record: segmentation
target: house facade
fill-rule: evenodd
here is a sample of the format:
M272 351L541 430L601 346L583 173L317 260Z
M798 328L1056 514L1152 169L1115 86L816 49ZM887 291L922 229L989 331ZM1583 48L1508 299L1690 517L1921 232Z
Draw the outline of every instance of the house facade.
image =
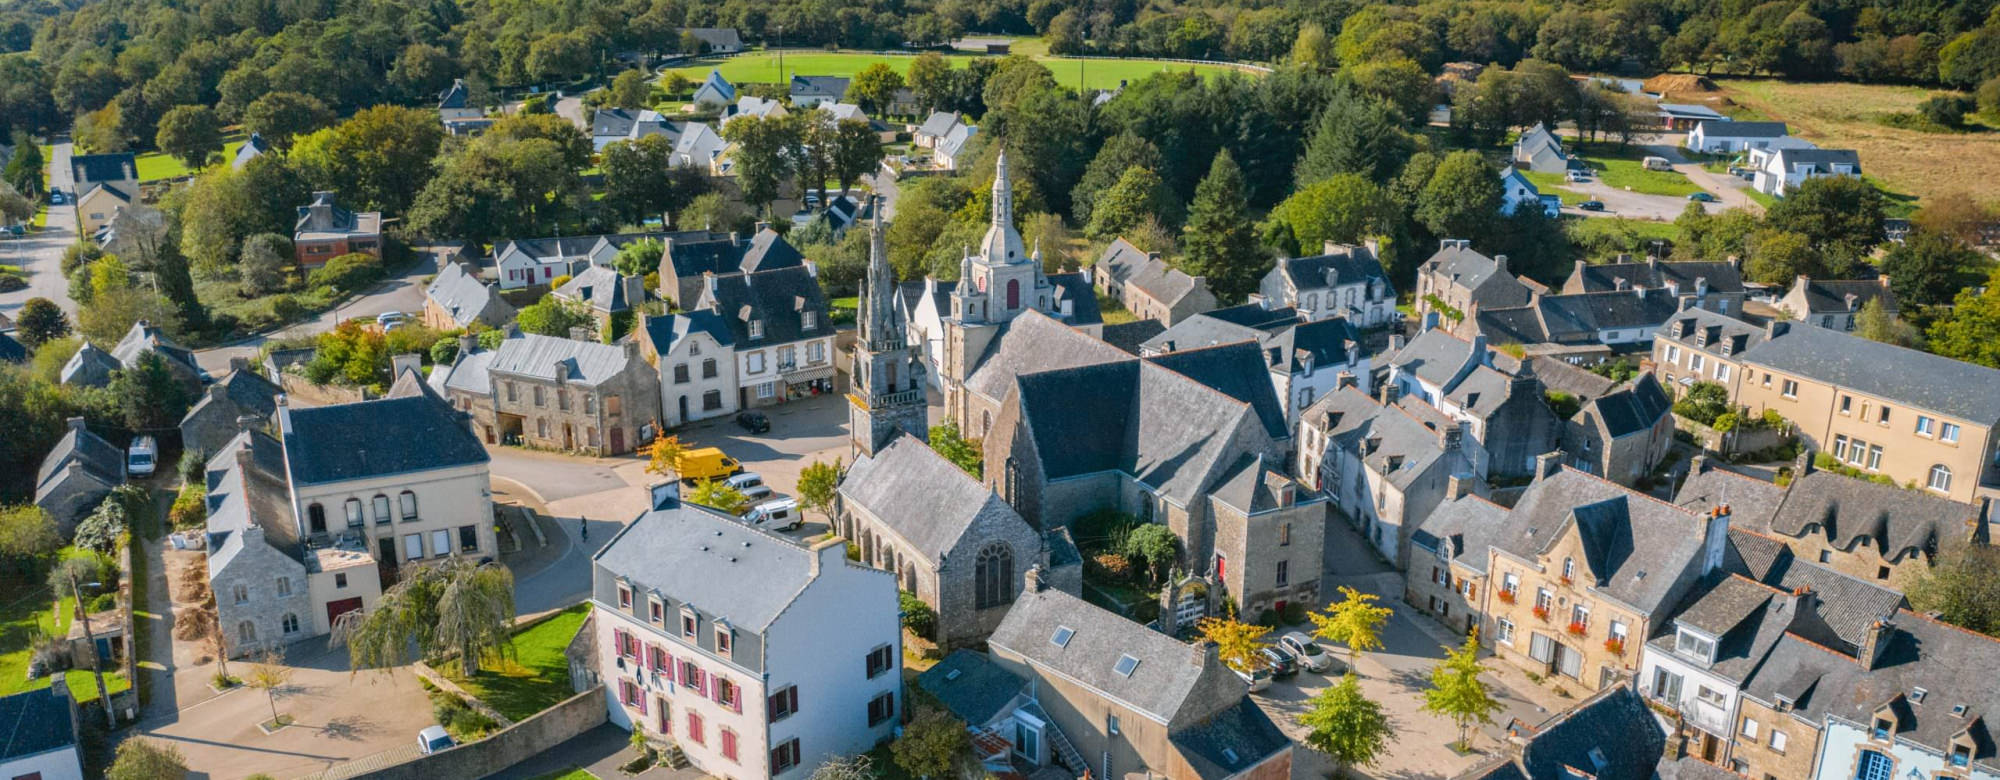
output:
M67 419L67 430L41 462L37 473L34 503L48 513L56 524L59 535L68 539L79 522L97 507L112 489L124 483L125 471L125 451L88 430L84 417L73 417Z
M1463 491L1484 483L1486 468L1479 442L1468 435L1469 426L1445 420L1433 411L1402 405L1382 405L1353 388L1338 391L1315 403L1300 417L1296 463L1306 485L1322 494L1369 541L1375 553L1400 568L1412 567L1410 545L1416 525L1452 496L1455 480Z
M1885 314L1892 318L1900 313L1899 299L1890 288L1887 275L1871 280L1814 280L1802 275L1796 278L1793 285L1775 303L1776 307L1797 321L1825 328L1851 332L1857 327L1859 313L1870 301L1879 301Z
M1803 149L1816 148L1810 142L1789 135L1785 122L1755 121L1705 120L1697 123L1685 136L1683 148L1707 154L1729 155L1757 149Z
M267 425L276 409L276 398L283 392L281 388L251 369L247 358L231 358L231 372L225 378L207 386L203 395L188 411L179 424L183 451L203 453L217 453L241 430L245 416L254 419L258 425Z
M835 330L829 318L826 298L811 265L800 265L771 270L705 277L705 288L695 307L719 316L730 331L736 365L738 408L761 407L835 391L833 355Z
M1672 450L1675 424L1671 411L1671 400L1651 373L1642 373L1626 386L1586 402L1564 425L1561 443L1573 466L1625 486L1634 486L1651 475Z
M690 234L670 233L635 233L508 240L495 246L494 256L501 289L517 289L534 285L548 285L558 276L574 276L593 266L611 266L619 253L627 244L649 239L665 241L670 238L687 238Z
M310 204L299 207L294 236L295 257L300 266L307 270L316 269L335 257L353 253L367 254L379 260L383 257L382 216L379 212L353 212L338 205L332 192L316 191Z
M1514 166L1537 172L1550 173L1563 173L1571 167L1571 160L1560 141L1543 123L1539 122L1519 136L1513 147L1511 159Z
M1500 212L1503 216L1512 216L1524 209L1532 211L1538 210L1552 220L1560 215L1561 203L1559 196L1545 195L1515 167L1510 166L1501 172L1502 200Z
M1479 442L1485 455L1485 474L1504 479L1533 475L1537 458L1559 447L1562 422L1547 404L1544 389L1530 361L1512 361L1489 348L1483 336L1463 340L1439 328L1429 328L1403 346L1398 335L1391 338L1390 372L1383 391L1390 403L1405 397L1421 401L1448 421L1468 423L1467 435ZM1503 359L1512 363L1511 370L1503 370Z
M1396 309L1396 293L1381 265L1378 242L1371 240L1359 246L1326 242L1322 254L1306 257L1280 259L1259 283L1257 299L1272 307L1287 306L1296 309L1304 319L1313 321L1338 317L1358 328L1369 329L1391 325L1399 321L1401 315Z
M810 548L748 526L721 512L679 502L670 485L659 487L652 508L627 525L593 557L593 619L587 623L597 650L591 665L608 690L608 717L615 726L671 739L698 770L716 777L804 778L830 757L861 753L893 735L903 709L901 633L894 576L848 562L841 539L825 540Z
M735 372L737 367L731 332L720 316L712 311L697 310L646 318L637 337L645 359L657 368L661 403L661 425L674 428L698 420L734 415L738 409L739 385Z
M1810 179L1834 176L1859 177L1862 171L1857 152L1850 150L1807 148L1776 148L1772 149L1753 149L1749 154L1749 167L1754 171L1752 185L1758 191L1774 197L1783 197Z
M1104 252L1090 270L1093 285L1099 292L1119 301L1124 308L1138 318L1156 320L1170 327L1196 314L1214 309L1217 303L1204 278L1191 276L1167 264L1158 253L1146 253L1119 237Z
M640 358L638 342L631 340L611 345L531 334L510 333L484 365L494 417L475 422L496 427L503 441L518 441L531 447L606 456L628 453L652 437L661 389L655 370Z
M110 223L120 210L138 201L140 193L136 170L136 158L130 152L88 155L74 155L70 159L74 187L72 193L78 236L93 236Z
M1263 351L1272 382L1289 421L1295 421L1302 410L1348 383L1368 393L1371 362L1364 349L1361 335L1344 318L1302 320L1302 312L1289 308L1267 309L1255 302L1199 314L1167 329L1138 345L1140 355L1149 357L1231 343L1253 342Z
M1471 249L1470 241L1465 239L1441 239L1439 250L1423 263L1418 270L1415 309L1419 317L1450 327L1469 318L1476 310L1524 306L1529 300L1529 289L1510 273L1505 254L1490 258Z

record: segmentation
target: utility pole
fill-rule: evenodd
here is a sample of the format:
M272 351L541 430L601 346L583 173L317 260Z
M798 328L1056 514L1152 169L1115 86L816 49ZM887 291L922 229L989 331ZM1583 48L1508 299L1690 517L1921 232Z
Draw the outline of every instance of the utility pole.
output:
M100 702L104 709L109 729L115 730L117 726L116 716L108 696L108 692L102 671L103 659L98 653L87 610L83 608L83 601L76 577L72 572L67 575L72 588L73 608L80 616L87 643L91 649L93 664L93 671ZM92 582L94 587L100 583Z

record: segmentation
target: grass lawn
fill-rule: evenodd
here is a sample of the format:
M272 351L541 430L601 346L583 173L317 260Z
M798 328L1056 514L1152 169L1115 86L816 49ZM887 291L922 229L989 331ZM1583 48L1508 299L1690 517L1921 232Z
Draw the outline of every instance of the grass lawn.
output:
M186 176L192 172L177 159L159 152L148 152L137 155L136 162L140 181L147 182ZM243 143L242 137L225 141L221 159L225 161L232 160Z
M1777 203L1777 198L1762 192L1752 187L1743 189L1744 194L1752 200L1767 210Z
M1124 308L1121 302L1114 298L1100 294L1098 299L1101 321L1103 325L1114 325L1132 323L1138 320L1135 314Z
M482 670L469 679L462 677L457 662L433 664L454 682L507 717L519 721L573 696L564 650L588 614L589 604L580 604L514 635L513 640L514 659L486 659Z
M48 678L32 681L26 680L26 672L32 653L32 640L37 630L55 636L65 636L70 624L69 609L52 610L47 587L39 582L11 576L0 580L0 592L9 593L10 599L0 606L0 696L47 687Z
M1582 150L1585 161L1594 170L1597 177L1607 186L1643 194L1683 197L1702 190L1678 172L1649 170L1643 167L1644 151L1634 146L1621 150L1609 145L1585 145Z
M1563 174L1530 171L1522 169L1516 169L1521 173L1543 194L1551 194L1559 197L1563 205L1574 206L1589 198L1584 195L1568 188Z
M1771 80L1730 80L1718 82L1732 102L1762 118L1788 122L1792 133L1826 148L1849 148L1859 152L1863 168L1883 189L1920 199L1952 192L1964 192L1984 203L2000 202L2000 178L1989 174L2000 169L2000 132L1935 133L1888 126L1879 121L1886 114L1914 111L1919 103L1938 92L1918 87L1840 83L1793 83Z
M861 52L816 52L804 53L787 51L783 55L783 75L779 69L778 53L759 52L724 58L696 60L694 64L674 69L699 85L711 69L718 69L733 85L751 82L778 83L787 75L851 76L878 62L890 63L899 73L905 73L914 55ZM1115 89L1121 81L1135 81L1157 72L1191 70L1211 76L1232 69L1222 65L1192 65L1152 60L1090 60L1047 56L1044 47L1020 46L1015 50L1031 55L1050 69L1058 83L1074 89L1080 85L1098 89ZM946 55L954 67L963 67L972 55Z

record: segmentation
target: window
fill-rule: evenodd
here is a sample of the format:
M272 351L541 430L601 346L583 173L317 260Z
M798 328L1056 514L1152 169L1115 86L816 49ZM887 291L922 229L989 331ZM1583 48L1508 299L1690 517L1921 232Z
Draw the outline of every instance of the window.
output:
M657 596L649 597L649 622L655 625L659 625L663 623L664 619L664 603Z
M1291 524L1287 522L1280 525L1279 542L1279 546L1290 546Z
M1848 438L1844 435L1836 435L1833 448L1833 455L1836 460L1844 460L1848 447Z
M704 411L713 411L721 409L722 405L722 398L721 391L717 390L709 390L704 393L702 399L702 407Z
M594 393L585 391L579 393L582 403L584 414L596 414L596 397Z
M711 679L714 685L714 696L716 702L731 709L740 709L739 701L740 689L734 682L725 677L711 675Z
M1662 667L1656 667L1656 672L1653 684L1653 694L1656 699L1671 703L1679 703L1683 679L1677 674L1673 673Z
M681 622L682 634L684 638L692 639L697 636L698 616L693 612L684 608L681 615Z
M1540 609L1545 610L1549 610L1553 599L1552 594L1547 588L1538 588L1535 600L1535 606Z
M702 690L704 681L706 677L705 673L698 665L691 661L683 660L680 665L679 681L691 691L699 694Z
M1774 729L1770 732L1769 741L1770 749L1774 752L1781 754L1785 753L1788 743L1788 736L1785 732Z
M1932 490L1940 492L1949 492L1951 485L1952 475L1950 469L1942 464L1932 466L1929 472L1928 487Z
M750 338L756 339L760 339L764 337L764 320L750 320Z
M688 383L688 368L686 363L674 363L674 384L683 385Z
M755 386L756 394L759 399L768 399L775 395L775 382L763 382Z
M714 358L703 359L702 366L702 377L705 379L716 378L718 375L717 362Z
M807 353L809 362L816 364L825 360L825 344L818 341L807 344Z
M1847 414L1851 413L1852 405L1852 396L1844 395L1840 397L1839 410L1840 414Z
M1572 607L1571 623L1586 626L1588 625L1590 613L1587 607L1581 604L1577 604Z
M1690 353L1688 364L1690 371L1698 375L1705 366L1705 361L1704 356L1698 353Z
M885 692L868 702L868 726L873 727L894 717L895 704L893 692Z
M735 732L727 727L719 728L721 751L725 759L733 762L738 761L738 753L737 736Z
M431 531L431 548L433 556L441 556L449 554L452 549L451 535L449 531L442 529Z
M1927 436L1933 435L1934 422L1932 418L1926 416L1918 415L1915 426L1915 432L1920 435Z
M532 388L533 405L537 407L542 407L546 405L545 391L543 387L537 385Z
M1782 382L1781 394L1787 398L1796 398L1798 390L1798 383L1794 380L1787 379Z
M1893 762L1886 756L1880 752L1869 750L1863 750L1857 762L1856 780L1892 780Z
M767 697L767 707L768 721L775 723L797 712L798 708L798 698L796 686L786 686Z
M510 381L504 384L506 393L507 401L511 403L518 401L517 385Z
M800 760L799 740L794 738L771 750L770 764L772 773L776 774L787 770L799 764Z
M1894 723L1886 718L1878 718L1873 721L1872 737L1877 740L1888 740L1894 730Z
M1573 579L1574 571L1574 559L1566 557L1563 562L1561 575L1563 579L1568 580Z
M715 640L716 652L723 657L730 657L733 652L733 633L727 626L718 624L715 631Z
M1956 443L1959 438L1960 426L1954 423L1946 422L1942 424L1941 431L1940 440L1949 443Z
M1890 421L1891 409L1885 405L1879 408L1878 417L1878 424L1887 425Z
M1288 583L1288 561L1279 561L1276 565L1276 572L1275 583L1277 587L1285 587Z
M764 370L764 355L761 351L749 353L746 357L746 367L747 373L754 374L762 373Z
M1880 470L1883 451L1882 445L1877 444L1870 445L1867 458L1867 468L1871 470Z
M1680 351L1677 346L1669 345L1666 349L1666 362L1673 364L1677 364L1680 359Z
M981 550L975 563L975 608L983 609L1010 603L1014 600L1011 549L1004 544L994 543Z
M1751 718L1746 717L1743 721L1742 726L1742 735L1748 739L1755 740L1758 736L1758 731L1759 725L1757 721Z
M281 620L281 626L283 633L289 635L299 633L300 629L299 618L295 613L285 613Z
M1715 377L1718 382L1728 382L1730 375L1730 365L1718 361L1714 369L1714 373Z
M409 534L404 536L405 550L405 561L423 559L422 534Z
M1510 620L1502 618L1496 621L1496 632L1498 641L1511 646L1513 644L1514 630L1514 625Z
M344 573L336 573L334 579L336 589L343 589L347 587L347 575Z
M477 529L476 525L463 525L458 528L459 544L459 552L464 553L473 553L479 550Z
M1855 438L1848 450L1847 457L1847 463L1858 466L1863 462L1866 450L1866 442Z
M1972 746L1963 742L1952 744L1949 760L1951 766L1961 768L1968 766L1972 752Z
M872 679L892 669L893 665L893 648L888 645L883 645L869 652L866 657L866 677Z
M360 500L355 498L349 498L345 503L345 508L347 523L348 527L361 527L363 524L362 505Z
M621 584L617 586L617 598L619 608L627 610L631 609L633 601L632 592L628 586Z
M1114 665L1114 672L1123 677L1129 678L1133 674L1140 663L1139 659L1126 653L1120 657Z
M1692 657L1706 660L1711 658L1714 650L1715 642L1682 629L1677 635L1675 648L1678 653Z
M372 498L372 510L377 524L385 524L391 522L392 518L390 507L390 502L387 496L378 494Z
M542 438L547 438L549 434L549 426L546 418L537 418L537 435Z
M566 390L558 389L554 391L559 410L564 411L569 411L570 407L570 395Z
M688 739L698 745L705 744L705 730L703 720L699 713L691 710L686 710L687 734Z
M1762 375L1762 387L1768 388L1771 386L1772 374L1768 371Z
M1612 639L1622 642L1628 638L1629 628L1622 620L1613 619L1610 623L1608 635Z
M688 342L689 346L689 354L692 356L699 356L701 353L701 345L699 340L691 340Z
M406 490L399 495L399 500L402 519L406 522L416 520L418 516L418 508L417 497L414 492Z
M250 621L241 621L238 627L239 639L244 642L254 642L256 638L256 633L254 624Z
M805 330L810 330L816 327L816 312L810 311L804 311L801 316L801 327Z
M249 593L246 585L240 584L235 584L232 589L233 600L235 604L246 604L249 600Z

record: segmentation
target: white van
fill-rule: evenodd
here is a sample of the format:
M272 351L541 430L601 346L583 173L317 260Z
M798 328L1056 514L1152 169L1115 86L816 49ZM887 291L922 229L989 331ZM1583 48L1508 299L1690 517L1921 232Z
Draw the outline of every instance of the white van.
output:
M158 452L156 441L153 436L143 435L134 439L129 446L126 469L129 476L140 477L149 477L155 472Z
M744 518L745 522L755 526L784 531L794 530L802 524L802 515L798 510L796 500L787 498L768 502L755 506Z
M759 474L747 471L731 476L726 480L726 484L749 499L761 499L772 495L772 489L766 485Z

